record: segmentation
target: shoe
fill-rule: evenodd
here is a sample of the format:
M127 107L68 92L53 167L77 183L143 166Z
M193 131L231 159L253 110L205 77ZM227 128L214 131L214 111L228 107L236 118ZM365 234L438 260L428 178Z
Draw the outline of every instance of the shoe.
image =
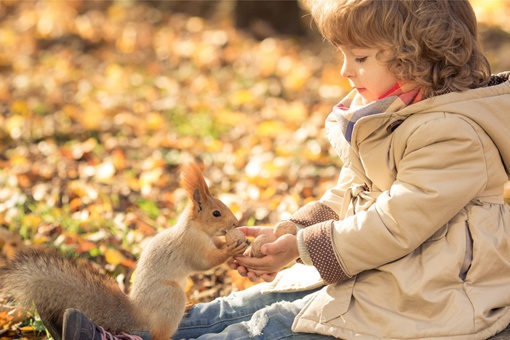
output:
M103 327L97 325L89 319L87 317L84 313L79 310L70 308L65 311L63 322L62 340L150 340L150 335L146 332L140 333L136 335L132 335L124 333L113 335L109 332L105 331Z

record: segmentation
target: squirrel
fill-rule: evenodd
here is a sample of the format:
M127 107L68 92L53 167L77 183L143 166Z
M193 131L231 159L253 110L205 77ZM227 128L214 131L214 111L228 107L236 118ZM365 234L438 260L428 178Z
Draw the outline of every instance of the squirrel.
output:
M18 304L25 308L36 308L42 320L55 325L56 331L61 332L64 312L69 308L76 308L83 312L93 321L111 333L149 331L153 340L168 340L175 332L185 312L186 303L185 286L187 277L194 272L206 271L226 261L229 257L242 254L248 245L241 241L228 245L219 237L238 226L238 220L224 203L212 196L201 172L197 165L191 163L182 167L182 176L181 185L189 197L188 204L174 226L156 234L141 253L137 266L134 280L129 295L124 294L113 278L99 272L89 263L79 263L74 260L61 257L56 250L28 248L20 251L10 263L0 271L0 279L2 290L8 292Z

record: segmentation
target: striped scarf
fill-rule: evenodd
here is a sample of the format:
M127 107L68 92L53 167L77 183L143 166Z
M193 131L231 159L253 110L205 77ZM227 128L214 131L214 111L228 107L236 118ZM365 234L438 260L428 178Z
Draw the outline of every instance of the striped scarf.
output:
M361 105L361 99L356 90L351 91L340 103L335 106L332 113L340 117L339 123L340 128L344 135L346 140L351 144L352 132L353 128L356 122L361 118L372 115L387 112L395 112L404 108L423 99L421 89L412 84L403 85L397 84L390 90L377 100L365 105Z

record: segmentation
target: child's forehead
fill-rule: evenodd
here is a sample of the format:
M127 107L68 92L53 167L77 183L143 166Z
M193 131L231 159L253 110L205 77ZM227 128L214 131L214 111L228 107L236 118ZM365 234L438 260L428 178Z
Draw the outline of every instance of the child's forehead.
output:
M381 50L380 48L370 47L353 46L349 45L338 45L337 47L342 53L359 54L374 54L380 51Z
M355 46L349 47L345 46L344 48L352 52L360 52L358 51L365 52L370 52L378 50L376 48L368 47L359 47Z

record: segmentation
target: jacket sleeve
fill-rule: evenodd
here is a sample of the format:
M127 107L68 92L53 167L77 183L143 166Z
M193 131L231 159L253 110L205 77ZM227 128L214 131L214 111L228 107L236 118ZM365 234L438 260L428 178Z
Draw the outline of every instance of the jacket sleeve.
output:
M330 261L325 259L334 259L335 257L331 235L331 230L332 222L340 220L341 216L339 215L344 198L346 190L355 183L361 182L347 164L342 167L337 185L333 188L327 191L319 201L311 202L307 204L294 213L288 221L283 221L279 223L295 223L299 230L298 235L298 247L300 255L300 262L310 265L315 265L326 282L334 282L348 278L339 266L337 261ZM313 233L315 237L306 237L310 242L305 242L305 230ZM315 260L312 260L312 253Z
M305 231L304 240L314 265L320 261L321 253L312 251L314 243L327 244L327 233L331 236L331 247L336 255L328 257L330 261L338 261L333 267L339 271L339 278L343 274L349 277L363 271L379 267L411 253L456 215L468 202L482 192L487 183L487 164L484 156L483 147L478 135L471 125L462 119L444 114L442 118L429 121L417 127L408 133L404 146L395 157L395 165L397 169L396 179L388 191L383 192L372 206L340 221L332 221L328 232L328 224L316 225Z

